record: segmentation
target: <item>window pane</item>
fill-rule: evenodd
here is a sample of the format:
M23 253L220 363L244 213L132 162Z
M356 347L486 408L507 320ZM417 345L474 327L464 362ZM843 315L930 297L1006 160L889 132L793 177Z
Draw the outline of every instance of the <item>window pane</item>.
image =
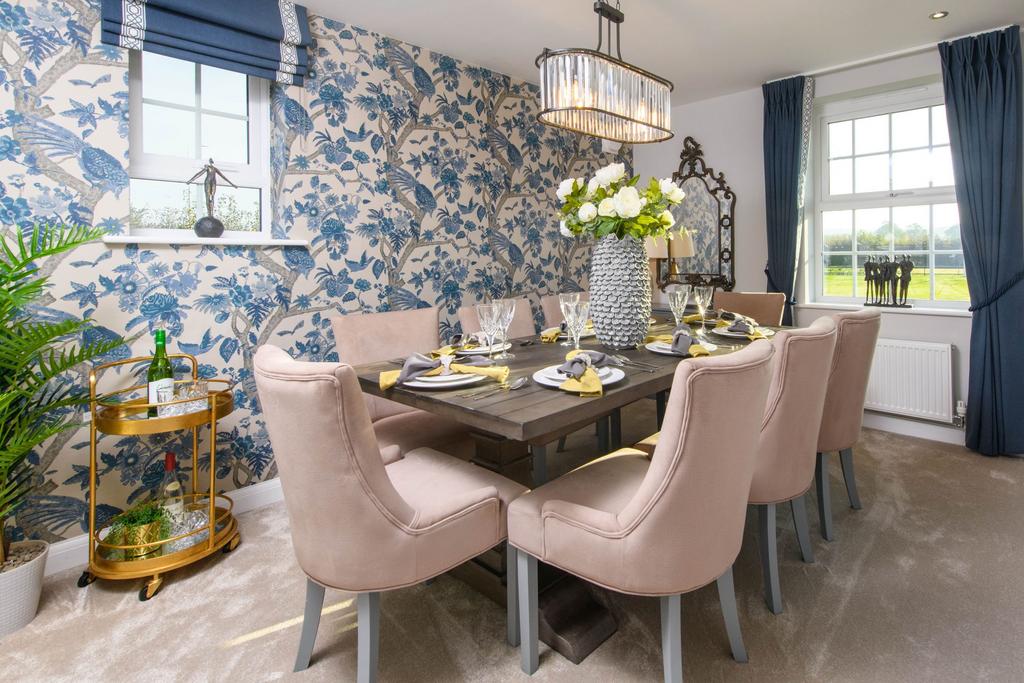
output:
M894 249L898 252L908 250L927 250L929 233L929 205L917 206L896 207L892 208L893 218Z
M950 146L936 147L932 151L932 183L934 187L952 186L954 182L952 163L950 150Z
M828 125L829 144L828 153L830 158L852 156L852 121L842 121L840 122L832 123Z
M822 228L823 242L822 247L824 251L849 251L852 247L852 232L853 212L848 210L822 212Z
M945 105L937 106L931 108L932 124L932 145L942 145L949 144L948 124L946 117L946 109Z
M889 154L876 155L855 158L855 192L859 193L889 190Z
M203 65L201 74L202 92L201 100L203 109L245 116L247 112L248 101L247 78L245 74L238 73Z
M192 230L199 215L198 211L201 188L183 183L173 182L131 179L130 184L130 229L173 229Z
M143 104L143 151L148 154L157 154L194 159L198 158L195 146L195 116L193 112L179 110L152 104Z
M907 296L908 300L914 299L928 301L931 297L931 287L928 260L929 258L927 254L916 254L909 257L914 266L910 273L911 279L909 284ZM898 282L897 287L897 293L902 293L902 286ZM902 256L897 256L896 261L902 261Z
M929 112L928 108L892 113L892 149L896 150L920 147L927 147L929 143Z
M202 114L202 132L203 144L201 158L206 159L212 158L217 162L227 162L248 163L248 124L246 120L228 118L214 115Z
M853 159L843 159L841 160L834 160L829 162L829 194L834 195L851 194L853 190L852 165Z
M855 120L855 152L859 155L887 151L889 147L889 118L887 114Z
M961 250L961 244L959 219L957 203L933 205L933 217L934 249L939 250Z
M891 247L891 227L889 221L889 208L874 208L872 209L860 209L855 211L855 225L857 236L857 251L889 251Z
M184 106L195 107L195 64L149 52L142 52L142 73L143 97Z
M899 190L919 188L927 188L932 177L931 154L927 148L905 152L897 152L892 155L892 190Z
M935 301L969 301L969 292L964 267L964 261L962 253L957 254L935 254Z
M215 216L224 223L225 230L244 231L260 231L260 190L256 188L232 188L224 184L219 184L216 197L215 210Z
M825 254L823 258L824 269L823 284L823 295L828 296L853 297L853 282L852 255L831 255Z

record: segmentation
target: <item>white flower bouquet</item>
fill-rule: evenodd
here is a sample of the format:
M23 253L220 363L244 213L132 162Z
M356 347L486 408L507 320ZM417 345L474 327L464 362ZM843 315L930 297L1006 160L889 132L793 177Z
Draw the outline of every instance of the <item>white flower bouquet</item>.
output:
M613 163L598 170L591 179L571 178L562 181L555 193L561 202L561 233L568 237L590 234L599 239L614 234L620 239L630 236L640 240L650 237L668 236L675 221L668 207L680 204L686 194L671 178L657 179L652 177L643 192L637 189L640 176L627 177L623 163Z

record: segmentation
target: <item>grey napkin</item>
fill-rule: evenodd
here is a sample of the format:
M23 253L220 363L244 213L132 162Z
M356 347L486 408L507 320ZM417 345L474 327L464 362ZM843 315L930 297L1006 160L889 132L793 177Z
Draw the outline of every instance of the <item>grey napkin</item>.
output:
M728 327L728 331L745 334L749 334L753 331L754 327L750 322L745 319L738 319Z
M672 349L673 353L689 358L689 352L690 346L700 342L692 336L691 337L689 327L684 325L675 329L673 336Z
M756 320L755 320L749 316L744 315L733 312L722 310L718 317L723 320L730 321L738 321L743 320L752 325L757 325Z
M588 366L596 368L604 367L610 365L622 365L619 361L602 352L591 350L586 350L581 352L558 367L558 371L563 374L578 379L583 375Z
M406 358L396 384L400 384L416 378L443 365L442 358L434 359L418 353ZM494 362L483 356L474 355L457 359L458 364L473 366L484 367L491 366Z
M458 347L470 343L475 343L478 345L482 346L486 344L486 336L481 332L475 332L477 333L462 334L458 334L453 337L450 345Z

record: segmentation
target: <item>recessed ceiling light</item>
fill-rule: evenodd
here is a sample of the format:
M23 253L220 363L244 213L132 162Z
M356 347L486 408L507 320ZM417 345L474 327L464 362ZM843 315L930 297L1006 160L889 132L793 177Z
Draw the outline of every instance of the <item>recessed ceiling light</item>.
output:
M930 19L937 20L945 18L949 15L948 11L943 10L941 11L937 11L930 14L929 17Z

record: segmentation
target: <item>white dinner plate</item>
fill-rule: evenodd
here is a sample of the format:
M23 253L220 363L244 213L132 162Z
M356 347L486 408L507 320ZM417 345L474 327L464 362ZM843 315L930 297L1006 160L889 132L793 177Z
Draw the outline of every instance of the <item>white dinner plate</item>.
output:
M460 349L455 351L455 355L462 356L481 355L486 356L492 352L497 353L511 348L512 344L508 342L504 344L495 344L491 346L481 346L470 349Z
M679 356L672 349L672 345L668 343L655 341L647 344L644 347L648 350L658 354L664 355ZM718 346L709 342L699 342L707 351L712 352L717 350Z
M450 375L430 376L423 377L423 376L405 382L401 385L408 388L433 389L446 389L460 387L484 381L489 378L482 375L470 374L454 373Z
M729 331L726 327L716 328L711 330L711 332L722 337L746 339L747 335L741 332ZM775 331L764 327L757 327L756 329L766 337L774 336Z
M566 380L565 376L558 373L556 380L544 373L559 366L551 366L548 368L544 368L535 372L532 379L538 384L544 386L557 388ZM601 377L602 386L607 386L622 380L625 376L625 372L621 368L613 367L607 377Z
M561 381L566 380L568 376L558 371L558 366L549 366L541 370L549 379ZM611 375L612 367L606 366L607 367L596 368L599 377L603 380Z

